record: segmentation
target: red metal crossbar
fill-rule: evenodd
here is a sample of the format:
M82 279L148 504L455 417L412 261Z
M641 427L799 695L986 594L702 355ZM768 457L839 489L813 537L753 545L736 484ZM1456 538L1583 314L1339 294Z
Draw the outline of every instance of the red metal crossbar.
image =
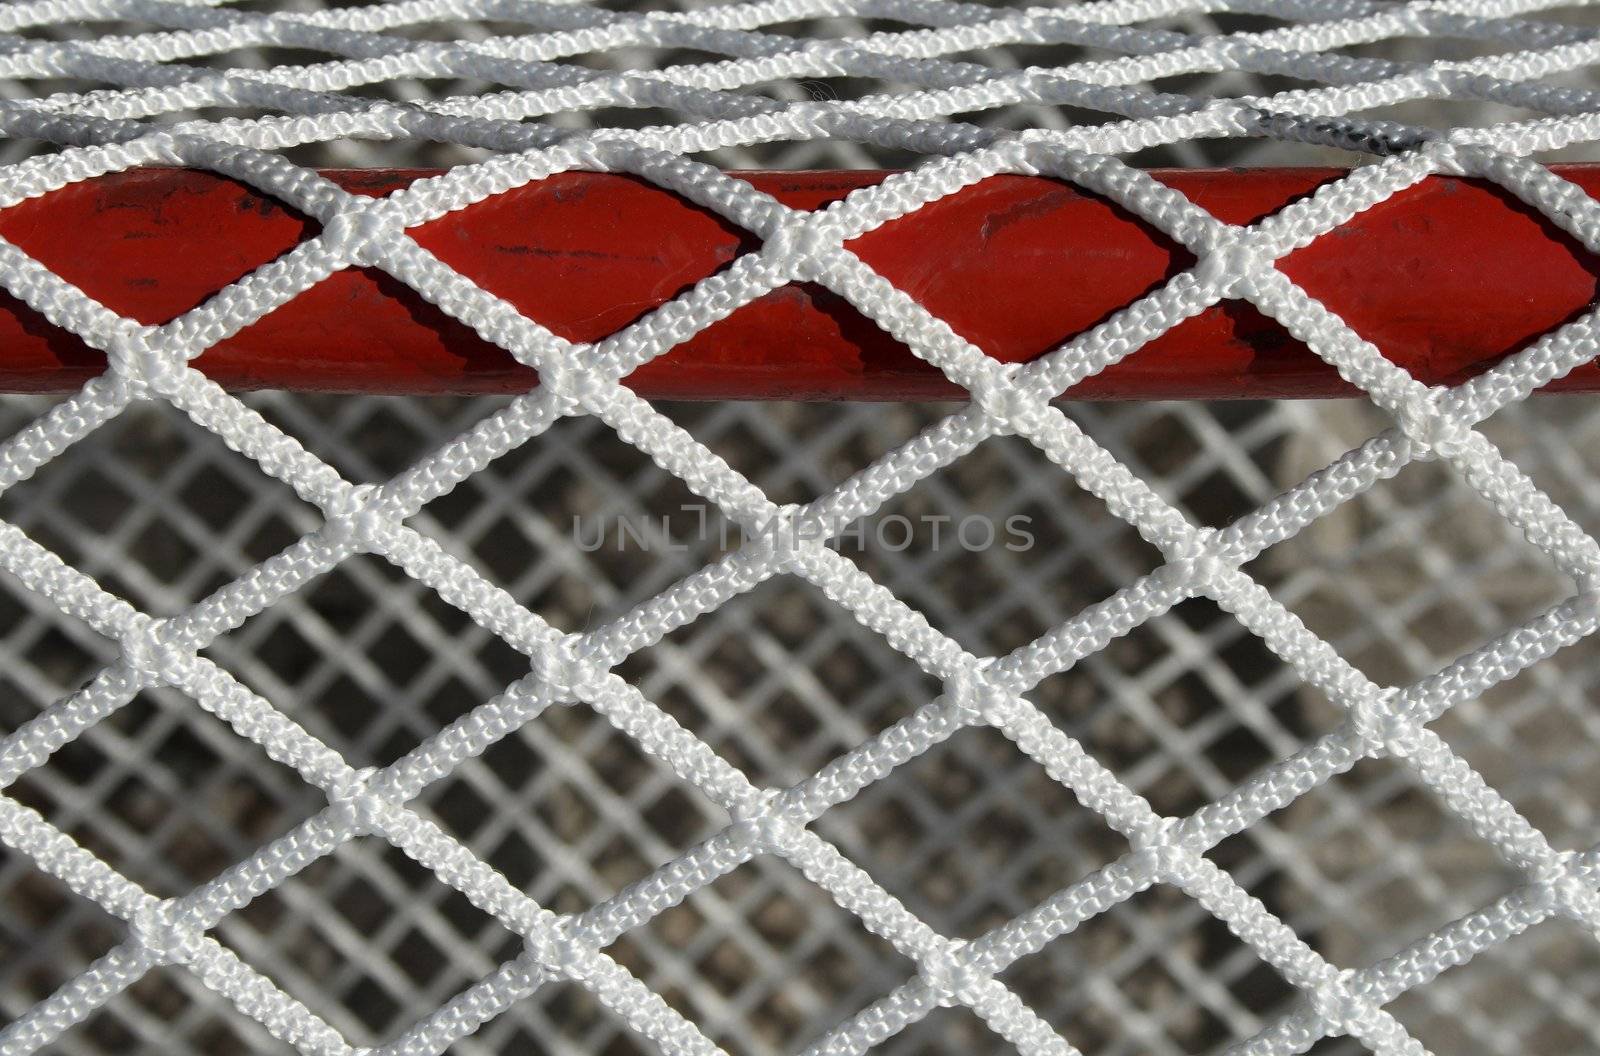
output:
M1281 269L1402 366L1430 384L1461 381L1586 310L1595 300L1600 263L1538 214L1486 183L1440 177L1400 194L1279 262ZM1187 251L1113 205L1048 178L1000 176L921 209L849 243L868 264L990 354L1005 361L1029 360L1096 324L1193 263ZM676 196L629 177L571 172L513 190L411 231L418 241L447 263L563 337L591 342L615 332L755 247L758 239ZM316 223L240 184L203 172L146 168L76 184L0 213L0 234L113 310L151 324L168 321L316 232ZM535 374L395 280L373 270L352 269L334 275L202 355L196 365L225 387L412 393L523 391L536 384ZM648 397L934 399L961 396L961 391L830 291L800 283L768 294L637 371L626 383ZM1324 362L1249 305L1229 302L1201 314L1069 392L1070 398L1214 398L1342 395L1351 391ZM19 302L0 293L0 389L51 392L75 387L104 368L104 357ZM1154 174L1224 221L1248 223L1344 174L1335 170L1162 171ZM811 210L885 178L882 172L735 173L788 205ZM353 192L382 196L428 172L374 170L325 173ZM1600 368L1588 364L1550 388L1600 390ZM1600 190L1600 165L1557 168L1592 194Z

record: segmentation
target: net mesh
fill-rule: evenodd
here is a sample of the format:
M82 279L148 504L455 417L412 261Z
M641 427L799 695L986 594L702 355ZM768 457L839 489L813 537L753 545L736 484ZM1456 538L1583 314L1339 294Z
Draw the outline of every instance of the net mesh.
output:
M317 222L315 235L169 323L147 326L101 306L10 243L0 243L0 287L107 356L109 371L64 400L9 399L0 462L0 566L7 575L0 813L0 1052L866 1052L1570 1052L1600 1047L1594 685L1598 416L1585 401L1540 402L1535 391L1593 356L1593 317L1583 312L1454 389L1420 385L1273 264L1433 173L1486 179L1592 253L1600 208L1542 163L1583 157L1598 138L1591 18L1538 3L1105 2L1051 10L898 0L800 0L659 10L522 2L415 2L308 11L131 0L46 0L3 9L5 208L99 174L150 164L202 168L245 183ZM1002 367L864 265L844 243L999 172L1051 176L1108 199L1192 251L1198 263L1026 368ZM752 233L760 246L603 341L567 342L446 266L405 231L520 185L571 169L632 173ZM540 371L541 388L510 400L399 400L225 394L188 361L344 268L382 270ZM827 287L972 394L965 405L886 407L649 404L619 383L628 373L767 292L798 281ZM1056 406L1054 396L1221 301L1250 302L1368 394L1362 404ZM1244 228L1219 222L1143 172L1142 164L1354 162L1349 175ZM725 167L916 164L815 214L785 209ZM927 515L1024 519L1031 546L908 543L852 528ZM382 200L345 193L312 165L449 165ZM593 524L631 519L656 545L589 547Z

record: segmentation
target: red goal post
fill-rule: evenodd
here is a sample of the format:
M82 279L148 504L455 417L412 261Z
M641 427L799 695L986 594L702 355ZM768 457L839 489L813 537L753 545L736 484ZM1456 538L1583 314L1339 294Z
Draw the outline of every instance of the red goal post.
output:
M1600 265L1545 218L1487 182L1439 176L1394 195L1278 263L1286 274L1419 380L1432 384L1457 384L1589 308L1596 296ZM1029 361L1100 321L1194 263L1187 251L1119 207L1057 180L997 175L854 239L849 246L868 264L993 357ZM411 230L412 236L459 272L566 339L592 342L613 333L760 244L757 237L661 188L628 176L570 171L515 189ZM0 235L117 313L151 324L166 322L317 232L316 222L242 184L201 171L146 167L76 183L0 212ZM425 394L523 391L536 383L534 373L394 279L353 267L339 272L201 355L196 365L224 387ZM963 395L953 383L824 287L796 283L767 294L630 375L627 383L645 396L669 398L943 399ZM1065 394L1084 399L1323 397L1357 393L1330 366L1247 303L1229 301L1189 320ZM104 369L104 357L15 299L0 296L0 390L31 392L68 391ZM1155 176L1225 222L1247 224L1347 173L1343 169L1161 170ZM882 170L732 174L794 208L815 209L886 177ZM351 192L383 196L431 170L329 170L322 174ZM1550 384L1550 390L1600 390L1600 367L1590 362ZM1592 194L1600 191L1600 165L1567 165L1553 170Z

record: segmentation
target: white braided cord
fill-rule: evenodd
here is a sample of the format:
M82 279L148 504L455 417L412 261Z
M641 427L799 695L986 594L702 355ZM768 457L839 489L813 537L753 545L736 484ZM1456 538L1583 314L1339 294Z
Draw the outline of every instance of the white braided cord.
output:
M1591 634L1600 622L1600 546L1474 427L1595 355L1591 312L1454 390L1421 385L1285 276L1274 263L1397 192L1439 173L1487 179L1600 252L1600 206L1526 156L1600 138L1596 90L1541 81L1600 59L1600 37L1587 27L1532 20L1546 2L1109 2L1017 10L923 0L772 0L665 14L510 0L425 0L328 11L264 14L157 0L49 0L0 10L6 33L89 19L138 20L156 30L79 41L6 36L0 77L77 78L103 87L0 102L3 134L62 148L8 166L0 209L96 175L155 163L227 174L320 222L322 232L172 322L152 327L119 316L1 241L0 287L109 357L110 372L0 446L0 484L14 486L138 401L165 401L322 511L327 524L183 612L155 620L105 590L14 526L0 524L0 569L121 647L120 661L0 741L0 785L9 785L151 686L175 687L327 795L328 807L186 896L160 901L81 848L36 811L0 795L0 840L128 924L127 940L0 1033L0 1054L39 1052L158 965L180 965L268 1032L308 1054L358 1052L332 1025L207 934L224 918L357 837L386 840L523 939L523 952L373 1054L439 1053L549 982L573 982L671 1056L722 1050L605 952L614 941L758 855L780 856L915 966L902 986L811 1044L807 1055L862 1053L944 1006L964 1005L1024 1054L1078 1051L996 976L1019 959L1154 885L1173 885L1219 919L1305 995L1297 1011L1229 1051L1281 1055L1345 1033L1380 1055L1426 1051L1384 1007L1409 990L1553 916L1600 934L1600 851L1558 849L1428 727L1443 714ZM1273 501L1219 530L1198 527L1098 443L1051 398L1224 299L1249 301L1361 388L1396 424ZM826 286L973 395L972 402L809 503L783 506L619 381L769 290L800 280ZM377 267L538 371L544 384L383 484L356 484L187 363L341 269ZM1410 686L1381 687L1343 659L1242 566L1420 459L1440 459L1574 582L1571 598ZM1030 643L1002 656L976 657L825 542L998 435L1024 438L1160 552L1165 564ZM566 634L406 521L492 461L570 417L592 415L758 539L598 628ZM1002 368L844 247L850 239L999 172L1053 176L1112 200L1196 253L1198 264L1022 370ZM357 553L383 558L528 656L529 674L387 767L361 770L207 656L205 647ZM774 576L804 579L943 685L943 694L791 788L760 788L613 670L626 659ZM1032 689L1190 597L1210 597L1347 715L1344 725L1185 818L1163 817L1028 699ZM1131 843L1131 852L969 943L942 936L808 825L909 761L978 725L998 730ZM1395 757L1525 878L1522 888L1369 967L1329 964L1206 853L1366 757ZM587 912L558 916L535 902L409 801L555 704L588 706L728 814L728 827ZM591 345L567 342L449 268L405 231L514 187L570 170L632 174L680 194L761 239L763 246L618 333ZM1245 228L1224 224L1115 157L1157 145L1226 137L1273 137L1371 154L1374 162ZM934 157L813 214L794 211L689 153L829 139ZM350 140L447 143L491 152L379 201L352 195L281 155L288 148ZM1441 132L1358 116L1377 107L1441 99L1511 104L1532 118ZM1290 75L1317 86L1264 97L1205 100L1148 89L1154 79L1225 71ZM1508 50L1478 59L1419 63L1351 57L1334 50L1407 36L1493 41ZM1110 116L1104 125L1004 131L950 118L1019 104L1070 105ZM954 56L1022 43L1077 43L1120 55L1049 69L998 69ZM864 77L909 87L853 100L787 100L744 91L777 79ZM645 71L588 70L559 60L630 45L686 48L718 59ZM498 86L486 94L396 104L345 91L411 77L462 77ZM670 109L684 118L671 126L574 130L532 119L609 107ZM1153 19L1222 12L1271 15L1289 26L1208 38L1140 25ZM768 27L822 16L889 19L915 27L845 39L795 40ZM209 57L264 44L326 53L321 63L261 70L205 66ZM517 24L518 34L443 44L393 32L422 23L477 20ZM761 529L780 516L804 528L772 546ZM212 107L266 114L204 121L183 115Z

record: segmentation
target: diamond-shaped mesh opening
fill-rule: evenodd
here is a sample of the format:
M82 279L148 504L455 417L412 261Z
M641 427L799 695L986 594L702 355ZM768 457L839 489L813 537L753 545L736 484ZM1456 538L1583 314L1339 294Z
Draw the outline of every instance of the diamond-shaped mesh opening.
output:
M582 704L551 709L424 791L417 801L455 837L523 886L540 903L563 911L586 908L636 881L726 825L726 815L603 718Z
M145 405L133 407L48 463L36 474L0 496L0 515L72 566L94 577L103 588L157 615L177 612L287 546L321 521L287 486L263 475L255 464L228 451L220 441L171 408Z
M773 578L622 663L617 672L759 785L780 787L802 781L830 761L878 735L939 695L940 685L878 636L865 633L849 612L834 604L812 585L791 576Z
M390 763L475 706L491 698L528 670L526 657L380 557L353 556L210 646L205 652L316 735L364 765Z
M557 1052L602 1052L619 1056L650 1056L652 1045L622 1023L588 991L574 984L547 984L486 1027L473 1041L482 1043L486 1050L500 1056L513 1056L520 1052L547 1050Z
M0 211L0 235L108 307L145 323L166 323L317 233L319 226L292 207L228 178L200 171L182 173L175 184L165 183L163 175L134 169L107 177L90 196L71 186ZM55 238L39 214L61 208L72 210L74 228L102 248L93 255L76 252L71 241ZM184 210L182 231L175 231L169 214ZM142 278L114 279L132 270L142 273ZM150 282L153 274L174 277L174 281ZM64 333L58 340L77 343L74 336Z
M1583 850L1592 845L1600 802L1600 787L1584 746L1593 736L1592 688L1600 671L1595 642L1586 640L1473 699L1462 702L1431 725L1449 745L1561 849Z
M963 731L821 818L816 824L882 885L943 934L970 939L1017 916L1126 850L1126 841L998 732L983 729Z
M1517 874L1500 859L1493 847L1477 838L1405 765L1389 759L1367 759L1243 832L1222 842L1211 856L1328 959L1338 965L1363 965L1390 955L1429 932L1492 901L1517 885Z
M1571 594L1571 582L1543 551L1529 543L1446 465L1410 464L1397 476L1347 503L1246 567L1262 575L1282 602L1361 671L1382 684L1404 684L1432 673L1446 662L1515 627Z
M1169 238L1110 201L1070 184L1000 175L982 182L965 194L936 201L862 236L851 245L869 265L986 353L1010 361L1035 358L1096 325L1192 264L1192 256ZM1037 266L1041 248L1081 224L1093 224L1104 241L1095 250L1119 265L1099 273L1102 279L1062 288L1046 307L1025 309L1027 281ZM936 255L906 253L894 239L918 231L937 231L946 251ZM1084 110L1073 114L1087 124L1106 120L1107 115ZM975 286L986 293L982 299L971 295Z
M1077 405L1072 412L1096 440L1165 499L1186 512L1194 522L1221 527L1251 512L1279 492L1287 482L1274 477L1294 419L1293 405L1248 401L1205 404L1154 401L1131 405Z
M684 198L668 199L677 213L668 221L657 212L664 198L646 181L623 175L600 176L598 185L578 173L563 173L504 193L420 227L415 233L419 242L481 287L516 305L530 319L568 340L593 341L605 338L719 270L756 241L739 226ZM541 249L532 255L517 234L525 222L541 232ZM656 232L666 223L682 231L683 240L663 245ZM648 109L621 111L635 128L651 123ZM575 207L593 214L577 222L570 210ZM592 194L603 186L611 195Z
M0 517L148 615L173 616L324 524L359 551L395 546L392 530L311 460L354 482L458 480L407 522L461 562L428 569L453 604L395 570L436 552L400 532L403 560L367 554L307 577L281 598L219 594L206 655L257 693L234 720L360 816L381 813L305 732L353 764L383 765L450 731L411 759L465 760L426 774L418 812L460 842L447 872L466 887L479 863L544 907L578 915L619 898L637 913L609 948L635 977L575 983L561 942L533 942L561 978L480 1025L475 1038L414 1038L418 1049L609 1054L797 1051L833 1030L839 1051L1009 1051L968 1009L943 1009L905 1028L854 1017L907 979L962 967L928 959L918 968L768 848L752 863L681 860L768 790L854 788L810 827L833 841L884 893L830 875L901 943L936 943L1002 925L1064 931L1000 979L1083 1052L1167 1055L1208 1050L1271 1028L1296 994L1256 952L1175 887L1160 883L1123 904L1076 901L1127 843L1161 860L1162 834L1128 790L1168 817L1197 813L1209 854L1338 968L1360 969L1407 942L1439 960L1478 959L1441 977L1405 976L1400 1020L1437 1052L1583 1052L1593 1048L1595 923L1570 876L1558 890L1579 918L1489 943L1517 917L1495 899L1528 883L1393 760L1354 762L1330 738L1354 703L1334 685L1342 673L1326 647L1387 687L1442 673L1424 704L1445 713L1433 725L1557 849L1593 846L1590 616L1580 603L1539 615L1596 579L1557 567L1499 516L1524 500L1509 473L1463 484L1458 466L1410 465L1389 481L1376 448L1344 454L1393 422L1367 402L1154 402L1323 392L1357 383L1448 456L1452 430L1376 357L1454 385L1511 352L1534 348L1566 383L1594 384L1583 317L1593 304L1595 205L1523 158L1593 156L1592 16L1505 3L1398 17L1316 1L1149 17L1119 6L1053 11L869 5L682 10L624 1L493 19L426 3L284 12L259 4L139 11L117 2L75 25L79 7L7 9L9 137L0 147L16 202L0 210L0 388L75 388L112 364L69 412L0 451ZM118 654L149 682L172 673L119 610L88 600L20 537L0 534L0 762L50 756L7 793L42 810L62 836L19 813L0 819L0 1002L23 1022L125 930L58 890L52 872L75 877L95 901L134 898L114 877L87 880L67 838L157 895L181 894L238 861L269 888L213 929L248 965L235 981L310 1002L352 1045L387 1042L521 955L522 941L378 837L361 837L280 884L253 854L325 795L178 694L155 690L59 746L52 720L18 731ZM148 973L106 1004L93 992L66 998L78 1029L0 1034L0 1048L75 1053L276 1051L256 1027L175 964ZM723 464L780 504L838 491L868 508L867 531L896 516L947 516L956 546L838 547L859 569L824 556L746 553L732 601L701 576L736 543L677 473L752 497ZM1570 514L1569 564L1595 560L1591 413L1546 401L1502 408L1542 366L1503 363L1467 406L1483 433ZM609 409L614 431L581 374L602 355L644 362L627 383L649 396L866 394L952 400L970 385L993 420L971 410L976 449L918 439L958 405L637 405ZM582 683L594 673L532 644L543 623L608 647L605 660L640 691L504 724L499 691L531 669ZM1266 549L1245 568L1271 596L1210 583L1210 594L1146 621L1155 540L1200 578L1188 525ZM1015 402L943 328L1006 360L1053 359L1054 378L1093 368L1074 396L1135 397L1126 405L1067 406L1092 442ZM216 379L340 392L378 388L500 392L406 402L277 392L250 397L265 425L197 378L164 372L176 350ZM992 653L1038 709L928 709ZM1033 520L1028 547L967 550L966 515ZM519 413L556 399L573 415L540 433ZM378 165L466 167L414 187ZM1487 923L1467 939L1429 937L1476 909ZM596 521L648 543L586 547ZM1293 173L1194 172L1219 166L1332 165ZM1076 772L1101 818L1046 774ZM0 408L10 436L48 401ZM1228 615L1277 631L1285 661ZM1317 1056L1361 1051L1349 1039L1305 1041ZM252 460L290 477L326 519ZM410 815L389 818L407 837L428 836ZM1071 282L1038 277L1070 255ZM650 1004L653 991L686 1016L673 1022Z
M1463 967L1450 970L1432 982L1397 998L1392 1011L1433 1051L1457 1051L1471 1054L1522 1051L1584 1052L1597 1045L1594 1011L1600 998L1600 963L1589 940L1563 921L1550 921L1512 938Z
M1532 397L1534 414L1499 415L1487 422L1485 430L1533 481L1581 525L1594 525L1600 518L1600 492L1594 483L1600 467L1593 452L1600 435L1600 419L1594 408L1542 396Z
M55 991L122 940L126 930L102 908L72 893L58 880L41 872L30 859L8 850L0 853L0 905L4 912L4 926L0 930L0 1012L9 1022Z
M1157 886L1094 918L1008 969L1002 976L1037 1011L1083 1052L1207 1051L1227 1041L1243 1039L1296 992L1289 983L1201 907L1173 887Z
M46 600L20 586L8 576L0 574L0 648L7 661L0 672L0 726L7 734L31 719L55 701L77 689L117 657L115 646L80 622L62 615Z
M1390 106L1373 108L1369 113L1376 120L1394 121L1414 126L1428 125L1441 130L1470 127L1483 127L1529 120L1535 117L1536 111L1479 100L1445 100L1441 101L1414 101Z
M1228 85L1229 80L1238 80L1236 75L1202 72L1181 74L1159 78L1152 82L1152 86L1166 92L1187 95L1201 95L1220 94ZM1233 31L1266 30L1278 24L1268 19L1222 13L1214 26L1215 30L1224 31L1223 26L1229 26ZM1263 88L1278 92L1301 90L1313 86L1315 82L1292 76L1279 76L1271 74L1261 74L1251 79ZM1179 32L1194 32L1202 29L1190 20L1159 20L1156 24L1166 23L1167 27Z
M882 939L865 930L860 922L783 861L763 856L740 867L616 942L610 952L731 1053L794 1052L907 979L915 968Z
M1022 645L1160 565L1160 554L1034 447L1020 438L993 438L973 453L894 498L839 536L838 550L928 618L933 625L982 656Z
M732 400L711 402L660 402L656 408L757 486L775 502L805 503L828 494L885 454L908 442L956 408L956 404L899 403L882 405L874 415L840 415L826 404L787 400L753 403ZM852 536L846 535L839 545L848 551Z
M1046 679L1032 696L1052 718L1162 814L1182 816L1219 797L1267 765L1290 756L1318 733L1334 726L1327 701L1233 617L1207 598L1187 600L1122 636L1069 671Z
M1283 259L1282 269L1332 310L1356 333L1375 344L1387 357L1408 363L1417 352L1447 352L1469 340L1494 353L1510 353L1587 312L1600 280L1600 260L1537 209L1491 183L1466 179L1447 187L1431 184L1411 188L1375 206L1371 214L1336 237L1317 240ZM1406 280L1435 288L1438 296L1479 308L1443 318L1436 325L1419 328L1388 301L1396 287L1379 269L1353 271L1344 265L1353 253L1406 261ZM1489 267L1503 254L1510 254L1548 296L1535 308L1509 311ZM1413 203L1425 207L1427 220L1407 223L1395 214ZM1403 120L1418 103L1402 103L1391 112ZM1451 109L1447 104L1431 123L1451 124ZM1450 245L1448 255L1436 250Z
M323 801L321 794L180 694L169 691L147 691L64 746L44 764L23 774L8 791L20 802L32 808L126 876L160 896L179 896L246 856L314 811Z
M885 1043L882 1051L902 1056L913 1054L937 1054L947 1056L1004 1051L1006 1043L996 1037L977 1015L966 1008L960 1006L951 1008L936 1008L924 1018L906 1028Z
M272 391L247 395L245 402L351 480L378 482L398 474L507 402L504 398L447 396L385 400L353 401L335 394ZM485 471L489 479L495 479L498 463Z
M181 969L160 969L147 975L62 1039L63 1053L103 1054L145 1051L167 1051L189 1056L247 1056L258 1053L279 1056L295 1051L210 992Z
M244 960L356 1041L370 1045L395 1039L418 1018L417 1009L433 1009L488 974L520 948L515 935L399 851L376 839L362 839L348 844L262 896L224 922L216 934Z
M656 594L740 542L740 530L717 509L593 417L563 419L427 506L416 522L421 527L439 525L438 541L558 628L575 631L597 626Z

